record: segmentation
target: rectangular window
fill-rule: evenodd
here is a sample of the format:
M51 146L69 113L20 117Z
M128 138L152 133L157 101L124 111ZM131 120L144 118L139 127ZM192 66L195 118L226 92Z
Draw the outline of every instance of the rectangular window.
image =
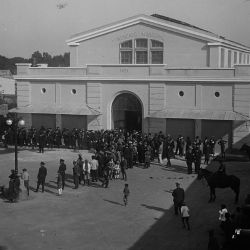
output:
M147 64L148 62L148 55L147 51L136 51L136 64Z
M237 64L237 52L234 52L234 64Z
M231 56L231 50L228 50L228 67L231 68L232 67Z
M247 64L249 64L249 54L247 54Z
M147 48L148 46L148 40L146 39L136 39L136 48Z
M242 64L242 53L239 53L239 64Z
M151 47L154 48L163 48L163 43L159 41L155 40L151 40Z
M122 45L119 47L124 48L131 48L132 50L132 40L128 40L130 41L126 41L120 44Z
M221 56L220 60L221 58L220 63L221 68L224 68L225 64L224 66L225 62L224 61L225 53L225 49L223 48L221 48Z
M132 64L132 51L121 51L121 64Z
M151 58L152 64L163 64L163 51L151 51Z

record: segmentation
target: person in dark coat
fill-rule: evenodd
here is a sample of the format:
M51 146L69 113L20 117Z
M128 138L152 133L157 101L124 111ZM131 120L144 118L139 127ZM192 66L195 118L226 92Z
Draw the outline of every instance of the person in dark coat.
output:
M11 202L15 202L18 198L19 197L20 185L20 181L19 177L16 173L14 169L11 170L11 175L9 177L10 181L9 179L9 199Z
M195 169L195 173L198 173L200 169L201 162L202 152L200 149L200 146L197 144L196 143L194 150L193 149L194 159Z
M62 179L62 189L64 189L65 183L65 176L66 168L66 164L65 164L63 159L60 159L60 163L58 171L61 175Z
M38 190L40 186L41 184L42 186L42 192L44 192L45 178L46 180L47 172L47 167L46 169L45 164L46 163L42 162L41 161L40 166L37 177L38 178L37 187L35 191L36 192L38 192Z
M121 168L122 179L126 181L127 181L127 176L126 172L127 166L127 161L124 157L123 155L121 158L120 168Z
M188 169L188 174L192 174L192 165L194 160L194 156L192 150L192 149L193 148L189 147L186 152L186 162Z
M220 247L217 239L214 235L214 230L210 229L212 230L209 230L209 235L208 248L206 249L211 250L220 250Z
M80 171L79 166L76 161L73 161L73 175L74 185L75 185L74 189L78 189L79 185L79 183Z
M181 212L180 210L185 198L185 194L184 189L180 187L180 183L176 183L176 188L174 189L172 194L173 198L175 214L176 215Z

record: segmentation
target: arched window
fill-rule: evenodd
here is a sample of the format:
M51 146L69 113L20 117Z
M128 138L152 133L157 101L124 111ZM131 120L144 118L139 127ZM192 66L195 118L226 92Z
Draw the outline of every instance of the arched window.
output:
M127 40L129 41L126 41L120 44L120 60L121 64L132 64L133 52L132 40Z
M156 40L144 38L136 38L138 39L124 41L120 45L120 63L123 64L163 64L163 53L164 47L163 42Z

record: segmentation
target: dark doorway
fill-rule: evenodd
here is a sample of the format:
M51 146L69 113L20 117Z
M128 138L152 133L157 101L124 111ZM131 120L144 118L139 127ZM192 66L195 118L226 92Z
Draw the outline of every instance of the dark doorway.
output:
M124 129L128 131L136 130L140 131L142 128L142 109L141 104L137 97L131 94L125 93L116 97L112 105L112 114L113 128L116 129Z

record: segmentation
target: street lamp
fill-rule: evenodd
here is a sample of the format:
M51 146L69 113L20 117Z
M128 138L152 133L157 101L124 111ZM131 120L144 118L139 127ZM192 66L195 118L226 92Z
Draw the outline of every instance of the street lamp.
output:
M17 113L15 113L14 118L9 118L6 120L6 124L10 126L12 125L14 129L14 136L15 152L15 172L17 175L18 171L18 155L17 138L18 126L21 125L19 126L23 126L25 125L25 121L21 118L19 118L17 117Z

